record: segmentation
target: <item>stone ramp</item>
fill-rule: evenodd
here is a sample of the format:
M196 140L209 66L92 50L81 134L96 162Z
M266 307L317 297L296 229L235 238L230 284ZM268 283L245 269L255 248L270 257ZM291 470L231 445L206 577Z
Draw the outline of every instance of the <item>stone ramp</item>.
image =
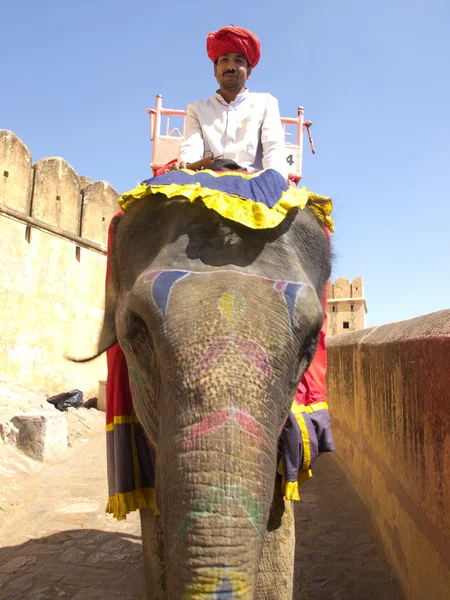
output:
M65 456L49 465L44 465L34 474L25 505L19 506L6 520L0 516L0 600L47 600L57 598L69 600L144 600L144 590L139 521L137 513L130 515L126 521L118 522L103 512L106 498L106 461L103 435L98 435L68 450ZM337 460L332 455L325 455L318 460L314 478L303 487L302 500L297 506L297 538L295 600L333 599L340 600L359 600L367 598L382 600L400 600L404 597L391 573L365 508L347 481Z

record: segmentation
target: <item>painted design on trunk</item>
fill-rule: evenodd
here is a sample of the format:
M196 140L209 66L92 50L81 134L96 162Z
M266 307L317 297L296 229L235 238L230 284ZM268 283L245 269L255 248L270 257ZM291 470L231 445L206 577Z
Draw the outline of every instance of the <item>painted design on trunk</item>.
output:
M233 590L232 581L227 577L222 580L218 587L216 591L216 596L215 600L223 599L224 598L228 598L233 599Z
M247 576L243 573L225 568L215 567L217 568L206 568L199 570L197 575L192 582L183 600L192 600L204 597L210 600L221 600L248 599L250 596L250 584Z
M269 378L271 375L271 370L267 354L260 344L251 339L235 338L233 341L236 346L252 366L266 377Z
M205 495L193 506L188 515L179 526L178 531L179 536L183 537L193 525L197 519L201 519L209 517L219 510L225 504L237 503L244 509L247 519L252 525L259 535L261 524L261 510L260 501L250 493L246 487L241 485L229 485L222 487L211 487Z
M206 348L185 381L186 388L202 374L213 367L227 351L232 353L232 358L239 362L243 359L267 381L273 376L268 354L264 348L256 341L239 335L239 329L243 318L249 309L249 304L243 294L235 290L228 290L221 294L218 300L217 308L229 326L229 334L212 340ZM239 484L210 488L201 499L195 502L178 528L178 535L183 538L197 521L219 514L228 508L228 519L231 519L231 508L239 506L244 510L245 517L259 536L262 520L261 503L241 482ZM269 437L263 427L252 415L235 406L232 396L229 396L229 405L203 417L193 427L184 442L185 451L190 450L199 439L213 434L226 425L230 424L230 440L234 447L236 427L243 434L251 437L271 452L273 448ZM217 569L214 575L200 574L193 582L185 598L213 597L220 599L249 597L250 586L245 575ZM155 270L146 274L144 281L150 283L152 298L165 323L172 291L175 285L190 275L224 275L227 270L196 272L184 270ZM294 326L294 316L297 299L301 289L308 284L274 280L256 275L229 270L234 274L269 281L277 293L281 293L287 310L291 334L295 331Z
M185 450L187 450L194 444L197 439L215 431L227 422L230 417L230 411L226 410L221 410L207 416L198 422L194 427L191 433L184 443Z
M189 384L201 373L213 366L218 360L226 349L231 347L239 351L250 364L267 378L271 377L271 370L268 356L262 346L253 340L240 337L234 334L242 317L248 309L247 303L244 297L237 291L226 292L219 298L218 307L221 313L232 327L233 335L219 338L210 344L196 367L191 373L188 379Z
M260 424L249 414L241 410L234 408L226 410L220 410L205 417L195 425L190 435L185 442L185 450L188 450L195 442L199 438L215 431L228 422L235 424L243 431L249 435L257 439L271 451L272 450L269 439Z
M196 367L191 373L188 379L188 383L192 382L199 374L207 370L214 365L221 356L224 350L229 346L231 338L227 337L223 337L225 338L220 338L211 343L207 348L203 356Z
M271 375L271 370L267 354L260 344L252 340L233 336L227 336L214 341L208 347L197 365L191 373L187 381L190 383L201 373L212 367L219 359L225 350L231 347L237 349L242 356L258 371L268 379Z
M187 386L204 372L215 365L227 349L231 349L234 355L241 357L266 378L271 377L271 370L267 353L261 345L255 341L237 335L237 329L242 318L248 310L248 304L244 296L236 291L228 291L219 296L218 309L231 328L231 335L218 338L208 346L187 380ZM248 435L272 452L273 449L269 438L261 424L251 414L236 407L230 397L229 406L209 414L196 423L185 441L184 449L189 450L200 438L212 434L227 424L237 427L244 435ZM225 488L212 488L204 498L194 506L179 528L179 535L183 536L197 519L207 518L225 504L237 503L243 507L249 521L258 533L261 520L260 504L243 485L235 486L230 485ZM229 597L224 588L219 597ZM231 439L235 438L231 430Z

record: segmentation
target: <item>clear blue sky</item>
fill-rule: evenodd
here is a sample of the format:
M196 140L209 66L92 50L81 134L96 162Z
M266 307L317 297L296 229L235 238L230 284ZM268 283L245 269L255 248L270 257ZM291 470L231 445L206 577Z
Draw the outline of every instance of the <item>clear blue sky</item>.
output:
M7 3L1 8L0 65L0 128L12 129L28 146L35 161L47 156L63 156L79 174L109 181L121 193L149 175L151 152L146 108L153 106L157 93L163 94L165 107L184 108L192 99L209 97L216 89L212 66L205 53L206 34L228 24L251 28L262 40L262 58L249 83L250 91L268 91L278 97L283 116L295 115L298 104L306 107L306 118L311 119L318 154L305 153L303 183L315 192L333 197L336 229L333 278L363 276L369 311L368 325L379 325L450 307L449 247L450 97L450 4L448 0L327 0L274 2L267 0L215 2L157 2L105 0L25 0Z

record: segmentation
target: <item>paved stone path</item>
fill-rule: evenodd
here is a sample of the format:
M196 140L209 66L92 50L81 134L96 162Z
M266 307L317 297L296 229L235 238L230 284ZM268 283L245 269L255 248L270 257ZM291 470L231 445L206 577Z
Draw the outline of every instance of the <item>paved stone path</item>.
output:
M133 514L125 521L119 523L103 512L106 497L105 456L103 435L98 434L70 449L63 459L34 471L27 479L27 489L22 491L20 504L9 510L6 518L0 507L0 600L48 600L58 598L69 600L144 600L144 591L138 514ZM304 488L301 502L297 507L297 538L295 600L329 599L334 600L360 600L368 598L383 600L399 600L403 597L390 571L363 505L348 483L336 459L328 455L320 458L314 477Z
M68 600L144 600L144 588L138 513L133 513L127 520L120 523L103 512L107 495L104 434L98 434L83 442L79 442L67 452L64 458L45 466L29 480L30 485L25 496L0 529L0 600L46 600L57 598Z
M402 600L404 596L390 568L383 548L376 534L365 506L346 478L341 463L334 454L327 454L320 457L314 465L314 477L301 488L301 502L296 504L296 553L295 600Z

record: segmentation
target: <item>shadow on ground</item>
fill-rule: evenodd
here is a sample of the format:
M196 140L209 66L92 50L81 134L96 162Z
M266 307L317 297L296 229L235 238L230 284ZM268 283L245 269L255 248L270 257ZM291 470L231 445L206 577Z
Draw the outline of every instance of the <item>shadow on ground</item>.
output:
M324 455L314 466L314 477L301 490L301 503L296 503L296 530L297 534L294 600L403 600L403 595L392 573L366 508L347 480L340 462L333 455ZM61 598L68 600L144 600L144 584L140 536L130 533L114 531L110 532L92 528L80 528L32 539L23 544L0 548L0 600L47 600ZM117 523L115 529L125 526Z
M367 600L402 600L404 597L387 560L386 555L373 525L366 507L348 481L343 470L343 465L334 454L327 454L320 457L314 465L314 477L301 488L301 501L296 504L296 546L294 600Z
M140 537L128 534L90 529L65 531L44 537L33 539L21 545L0 548L0 600L47 600L61 598L68 600L111 600L118 598L125 600L144 600L144 587Z

